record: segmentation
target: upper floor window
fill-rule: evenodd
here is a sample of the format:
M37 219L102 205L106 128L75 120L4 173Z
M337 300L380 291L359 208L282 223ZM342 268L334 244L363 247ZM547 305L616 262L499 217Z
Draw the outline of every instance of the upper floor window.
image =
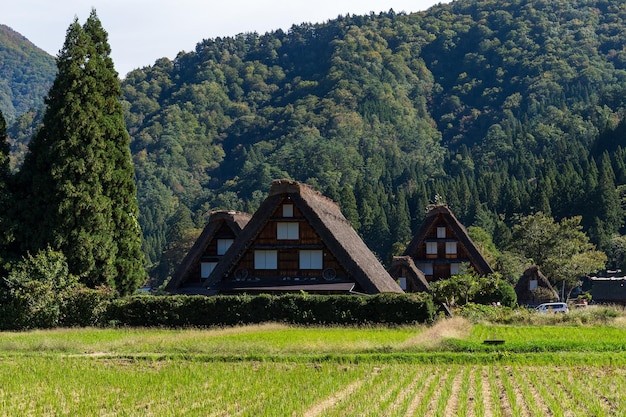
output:
M299 269L323 269L323 250L300 250L299 255Z
M450 255L457 254L457 242L446 242L446 254Z
M400 287L402 290L406 290L407 288L407 278L405 277L399 277L398 279L398 283Z
M457 263L451 263L450 266L450 274L453 275L459 274L461 271L461 264Z
M437 229L437 238L445 238L446 236L446 227L444 226L438 226Z
M216 266L218 262L201 262L201 278L206 279L204 278L208 278Z
M431 263L423 263L425 264L421 264L415 265L426 275L433 275L433 264Z
M266 270L277 269L277 250L254 250L254 268L258 270Z
M294 216L293 209L293 204L283 204L282 209L282 216L285 217L292 217Z
M438 252L437 246L437 242L426 242L426 254L431 255L436 255Z
M277 222L277 239L281 239L294 240L299 239L299 224L296 222Z
M235 239L217 239L217 255L224 255L233 243Z

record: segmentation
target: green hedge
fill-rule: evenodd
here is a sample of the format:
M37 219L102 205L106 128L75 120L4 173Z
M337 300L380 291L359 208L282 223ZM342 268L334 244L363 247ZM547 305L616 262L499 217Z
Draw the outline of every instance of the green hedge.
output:
M250 324L265 322L280 322L309 325L320 324L404 324L432 322L437 313L431 296L425 293L395 295L385 294L370 296L342 296L338 295L326 296L301 294L244 296L136 296L115 300L109 304L102 318L105 323L127 326L199 327Z
M19 291L11 294L1 292L0 315L0 330L22 330L40 328L98 326L165 327L195 327L224 326L270 322L278 322L307 325L405 324L433 322L436 311L431 295L425 293L409 294L384 294L372 296L337 295L327 296L300 294L244 296L154 296L144 295L116 299L111 292L104 289L95 290L78 287L57 294L46 285L33 281Z

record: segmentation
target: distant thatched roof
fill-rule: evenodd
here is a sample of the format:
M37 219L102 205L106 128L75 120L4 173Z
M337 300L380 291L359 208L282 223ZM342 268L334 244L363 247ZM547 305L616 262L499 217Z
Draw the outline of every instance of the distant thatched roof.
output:
M430 287L423 272L418 268L416 266L413 260L410 256L394 256L391 267L389 268L389 272L392 277L397 279L402 276L403 272L405 271L410 275L405 277L411 280L416 291L430 292Z
M203 231L189 252L177 268L165 289L166 291L171 292L175 291L181 287L185 282L192 267L197 264L207 247L211 243L220 227L224 224L232 230L234 236L238 236L251 218L249 214L237 211L215 211L210 213L209 220Z
M216 285L226 276L232 273L240 260L266 224L274 211L284 198L289 198L300 211L308 223L320 237L324 244L350 276L358 285L358 290L370 294L384 292L403 292L355 231L348 220L343 216L338 205L306 185L295 181L283 180L274 180L268 196L253 216L248 224L217 266L209 278L209 286Z
M418 247L424 240L428 232L440 216L449 225L459 241L466 249L472 265L480 275L487 275L493 273L493 270L469 236L465 227L458 220L447 206L442 205L438 205L432 207L428 212L425 219L420 228L405 250L404 255L411 256L417 252Z
M554 289L547 278L540 270L538 266L531 266L525 270L515 286L515 290L517 297L518 304L523 305L531 305L539 303L559 299L558 293ZM530 281L532 280L537 281L537 287L546 289L550 295L550 300L539 300L534 292L530 290Z

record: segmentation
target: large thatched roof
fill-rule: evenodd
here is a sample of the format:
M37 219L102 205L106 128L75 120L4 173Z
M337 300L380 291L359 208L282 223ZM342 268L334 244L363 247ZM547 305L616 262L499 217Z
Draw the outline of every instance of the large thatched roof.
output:
M227 226L233 233L235 237L239 235L251 217L249 214L237 211L215 211L210 213L209 219L207 224L189 252L177 268L165 289L167 292L176 292L186 282L190 272L195 265L197 265L207 247L215 237L217 233L223 225Z
M424 240L427 234L432 227L436 227L436 222L442 220L451 228L459 242L465 247L471 264L479 275L487 275L493 273L493 270L469 236L465 227L458 220L447 206L442 205L438 205L429 210L424 221L416 234L407 247L404 253L405 256L413 256L417 251L418 247Z
M233 273L241 259L267 223L275 209L285 198L289 198L300 211L306 220L319 236L325 245L357 285L356 290L369 294L385 292L403 292L355 231L348 220L343 216L338 205L306 185L292 180L275 180L266 199L255 213L246 227L224 256L209 278L209 285L218 287L223 278Z

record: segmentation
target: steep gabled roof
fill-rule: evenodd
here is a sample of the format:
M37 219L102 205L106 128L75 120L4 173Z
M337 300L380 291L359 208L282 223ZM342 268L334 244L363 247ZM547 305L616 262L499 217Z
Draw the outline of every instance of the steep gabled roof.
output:
M415 264L413 260L410 256L394 256L392 262L389 272L392 277L397 278L401 277L404 270L405 270L411 275L407 277L404 277L412 280L413 284L418 291L430 292L430 286L424 274Z
M533 280L537 281L537 286L545 288L552 295L551 299L543 300L539 301L542 302L555 301L559 299L558 293L550 283L548 279L540 270L538 266L534 265L525 270L514 287L517 297L517 301L519 305L528 304L534 304L536 296L530 289L529 281Z
M180 288L186 281L193 266L197 264L208 246L212 241L217 233L223 225L227 226L233 233L235 237L239 235L251 218L249 214L237 211L215 211L210 213L209 220L203 231L194 244L190 251L179 265L166 287L165 290L169 292L173 292Z
M209 286L218 284L224 277L232 273L245 253L250 247L269 220L274 211L284 198L289 198L301 212L306 220L319 236L328 249L336 258L349 275L358 285L361 291L371 294L383 292L392 292L401 293L401 289L358 235L350 223L342 214L338 205L306 185L295 181L283 180L274 180L268 196L253 216L249 223L226 253L209 278Z
M452 230L459 242L465 247L471 262L477 273L481 275L487 275L494 272L469 236L465 227L458 220L447 206L441 205L437 205L430 209L426 215L426 217L420 228L405 250L404 255L411 256L417 252L418 247L424 240L429 230L435 226L438 219L442 219Z

